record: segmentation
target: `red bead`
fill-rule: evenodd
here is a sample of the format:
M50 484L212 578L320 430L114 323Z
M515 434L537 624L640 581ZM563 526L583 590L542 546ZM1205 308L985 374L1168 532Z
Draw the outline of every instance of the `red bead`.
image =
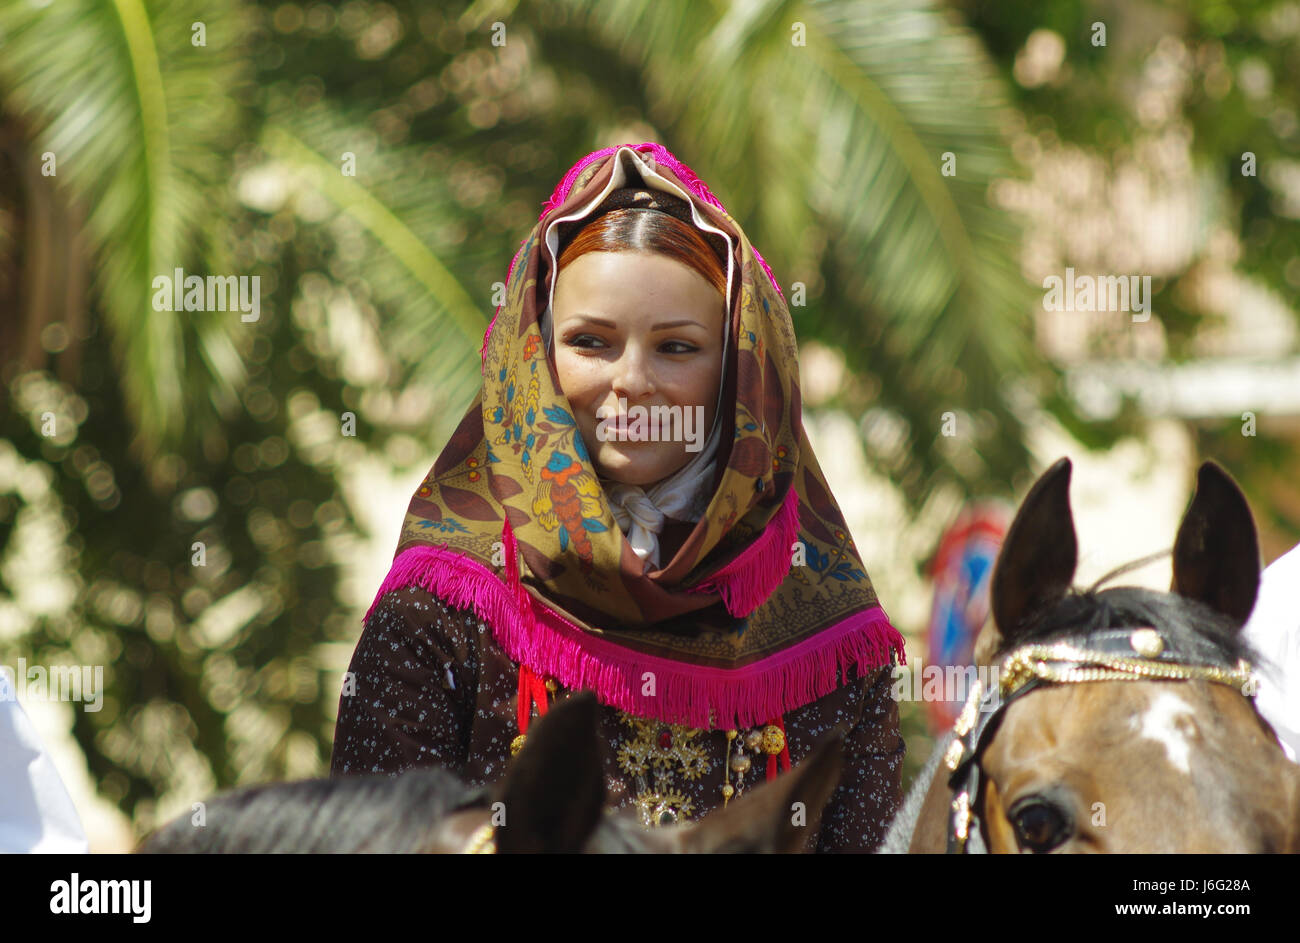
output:
M667 749L671 746L672 741L671 734L667 729L660 732L658 740L660 748Z

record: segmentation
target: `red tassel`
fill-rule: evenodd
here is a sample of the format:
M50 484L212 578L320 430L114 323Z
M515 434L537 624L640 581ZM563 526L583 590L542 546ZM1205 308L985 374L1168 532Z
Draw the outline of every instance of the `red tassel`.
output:
M531 715L531 686L528 682L528 669L520 664L518 678L517 719L517 726L520 734L526 734L529 720Z
M520 664L519 671L517 710L517 722L520 734L526 734L529 724L533 705L536 705L539 718L547 713L549 705L544 681L525 665Z
M549 708L549 702L546 688L541 678L534 674L529 669L529 674L532 675L533 691L533 698L537 706L538 716L540 717L545 715Z

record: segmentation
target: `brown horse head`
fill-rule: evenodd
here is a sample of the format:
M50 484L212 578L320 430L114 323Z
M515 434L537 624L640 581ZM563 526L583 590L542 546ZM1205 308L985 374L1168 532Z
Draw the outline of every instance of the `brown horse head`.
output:
M987 850L997 852L1300 852L1300 767L1286 759L1269 724L1257 712L1247 689L1218 681L1142 678L1138 680L1093 680L1038 684L1004 704L979 758L979 790L974 802ZM1029 644L1080 643L1107 629L1157 630L1132 637L1135 652L1149 643L1171 663L1219 667L1228 679L1239 659L1256 660L1240 635L1259 588L1260 560L1255 524L1243 494L1227 473L1211 461L1200 466L1196 493L1180 526L1173 553L1173 592L1166 594L1130 587L1075 592L1071 588L1077 561L1077 545L1068 495L1071 464L1062 458L1038 480L1023 503L1001 549L992 584L992 607L997 633L995 661ZM939 767L913 832L912 851L943 851L949 827L948 769Z

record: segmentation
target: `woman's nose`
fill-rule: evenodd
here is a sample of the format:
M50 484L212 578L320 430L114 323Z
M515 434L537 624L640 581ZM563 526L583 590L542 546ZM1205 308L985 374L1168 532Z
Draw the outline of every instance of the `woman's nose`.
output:
M624 353L617 363L615 376L613 384L615 392L629 399L639 399L654 393L656 389L653 374L642 352L629 348Z

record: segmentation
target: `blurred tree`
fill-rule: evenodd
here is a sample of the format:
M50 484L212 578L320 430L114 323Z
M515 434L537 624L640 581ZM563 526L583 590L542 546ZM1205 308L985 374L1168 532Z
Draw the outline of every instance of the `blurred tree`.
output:
M1158 281L1153 305L1168 340L1169 358L1173 363L1206 355L1200 332L1224 318L1220 303L1197 285L1226 251L1229 267L1300 320L1292 301L1300 284L1300 73L1300 7L1282 0L1212 0L1194 3L1008 0L958 0L953 4L985 42L1030 129L1042 140L1077 146L1100 156L1111 170L1139 159L1141 142L1162 129L1174 129L1189 149L1197 171L1210 185L1204 203L1213 210L1212 227L1224 233L1216 242L1206 238L1178 270ZM1244 486L1275 554L1300 540L1300 416L1275 416L1259 410L1253 435L1244 435L1240 413L1188 422L1199 453L1223 461ZM1141 428L1133 409L1114 424L1067 422L1080 440L1104 446L1118 433ZM1058 414L1068 418L1072 410L1059 389L1050 394ZM1135 206L1133 213L1160 212L1160 207ZM1275 356L1295 355L1294 348L1268 352Z

